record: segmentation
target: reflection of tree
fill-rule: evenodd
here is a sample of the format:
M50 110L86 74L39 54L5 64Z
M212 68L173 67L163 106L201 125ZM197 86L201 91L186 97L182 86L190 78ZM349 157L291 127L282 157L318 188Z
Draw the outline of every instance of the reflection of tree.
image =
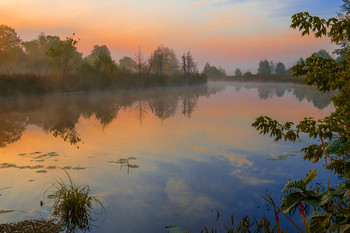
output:
M145 118L148 113L147 108L147 104L146 102L142 100L139 100L135 103L137 104L133 107L133 111L136 113L136 117L139 119L140 125L140 127L142 127L142 123L144 118Z
M15 142L21 138L22 134L25 129L27 123L26 122L26 117L16 114L12 114L6 115L2 114L1 116L0 114L0 147L6 147L7 144L10 144Z
M294 95L299 102L300 102L306 99L308 102L312 102L315 107L319 109L323 109L329 105L329 99L335 94L329 93L323 93L319 92L315 89L308 87L300 85L286 84L282 84L278 85L274 84L266 85L266 83L263 84L259 83L248 83L236 82L233 84L236 90L240 90L243 87L247 89L256 88L258 91L259 98L266 100L273 97L273 96L282 97L284 96L286 92Z
M104 128L108 126L117 116L119 110L119 106L114 105L102 104L94 111L96 111L95 114L96 119L100 121L101 126Z
M198 98L197 96L190 95L186 95L182 97L182 101L183 109L182 111L183 115L189 118L191 118L191 114L192 115L197 104Z
M70 106L68 100L67 102L63 101L63 102L56 103L54 104L59 105L54 108L50 108L46 107L42 108L38 111L35 112L30 115L29 123L34 124L41 127L46 131L52 133L56 137L61 137L65 142L69 142L70 144L75 145L81 141L80 137L76 130L75 126L80 116L80 112L77 109Z
M293 89L293 93L299 101L300 103L305 97L305 91L301 89Z
M264 99L265 100L272 97L273 95L272 89L271 88L261 87L263 88L258 88L258 92L259 96L260 99Z
M168 97L166 98L154 98L150 100L152 108L153 110L154 108L154 113L159 119L163 121L171 117L175 114L177 107L178 102L178 98Z
M280 87L276 87L275 91L276 89L276 95L279 97L283 97L284 93L285 95L286 88Z
M58 95L41 98L33 98L21 99L14 101L9 101L5 99L0 99L0 146L5 146L20 139L23 132L28 124L35 125L50 133L54 136L60 138L73 145L78 144L82 139L77 131L76 126L80 117L85 118L95 118L103 128L107 127L112 121L116 119L119 110L123 108L127 111L131 111L135 112L141 124L150 112L162 121L175 115L176 111L179 105L184 116L190 118L194 112L198 100L200 96L207 96L222 90L223 87L212 87L209 91L207 86L194 86L192 87L183 87L164 89L157 89L142 91L129 91L113 93L109 92L103 93ZM20 108L21 112L17 112Z
M51 124L48 128L48 131L52 133L54 137L60 136L65 142L69 142L70 144L74 145L81 141L81 139L79 135L76 130L75 126L78 121L80 114L79 112L74 112L69 109L65 106L60 107L62 108L58 108L56 114L53 116Z

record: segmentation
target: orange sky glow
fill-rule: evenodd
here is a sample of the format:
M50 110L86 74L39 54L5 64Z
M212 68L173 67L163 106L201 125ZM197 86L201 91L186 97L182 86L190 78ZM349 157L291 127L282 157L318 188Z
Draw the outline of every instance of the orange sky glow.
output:
M40 32L58 35L64 38L76 32L76 37L80 39L78 49L85 55L89 54L94 45L107 45L111 52L114 59L118 60L124 56L133 56L136 52L139 45L147 57L160 44L174 49L178 56L190 49L197 61L200 69L208 62L213 65L220 66L226 69L227 73L232 74L237 67L255 72L260 60L265 59L284 62L288 67L292 65L301 57L305 57L323 48L330 52L335 48L328 38L316 39L312 37L302 37L298 31L289 28L291 15L300 11L308 11L312 14L327 18L336 15L342 2L341 0L311 0L307 2L298 0L294 1L288 0L283 1L269 0L265 1L249 0L180 0L176 1L142 0L131 1L123 0L114 1L110 0L99 1L95 0L54 1L32 0L1 0L0 5L0 23L15 28L19 35L24 40L35 39Z

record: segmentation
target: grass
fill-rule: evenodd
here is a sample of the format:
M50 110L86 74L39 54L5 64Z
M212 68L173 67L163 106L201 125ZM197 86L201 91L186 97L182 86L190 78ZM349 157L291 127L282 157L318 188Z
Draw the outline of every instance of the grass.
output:
M92 215L94 207L99 207L101 210L101 214L104 213L104 208L101 202L95 197L90 195L90 189L88 185L82 186L78 186L73 183L68 173L63 169L67 175L69 179L69 184L64 183L62 180L55 182L49 190L53 190L53 194L47 196L49 199L53 199L54 202L51 208L51 215L64 225L67 232L76 232L78 229L84 231L90 231L92 224L95 220Z

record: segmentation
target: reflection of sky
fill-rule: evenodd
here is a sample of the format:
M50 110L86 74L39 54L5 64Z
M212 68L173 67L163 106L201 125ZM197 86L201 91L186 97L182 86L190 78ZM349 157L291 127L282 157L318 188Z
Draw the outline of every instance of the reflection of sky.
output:
M321 166L303 162L300 154L280 161L266 160L284 153L299 150L302 145L281 142L275 145L267 136L260 136L250 125L256 117L263 114L281 120L301 120L305 116L323 117L330 109L319 110L306 100L299 102L292 94L287 93L281 98L273 97L267 100L260 99L256 89L242 89L238 93L234 87L226 87L225 91L205 97L200 97L191 119L186 118L178 111L174 117L161 121L149 113L143 120L142 127L134 112L127 108L119 111L118 116L111 124L103 129L93 118L87 119L81 117L77 126L77 130L84 140L79 149L64 142L59 138L55 138L35 126L30 126L19 141L0 149L0 163L14 163L21 166L42 164L60 167L68 166L86 168L82 170L72 169L68 171L74 181L80 184L89 184L92 192L102 198L107 214L105 221L93 232L165 232L164 225L176 224L183 228L197 233L203 225L215 224L216 210L220 210L224 222L233 212L237 220L246 214L261 215L266 209L261 197L268 188L278 202L280 198L280 191L289 178L302 178L311 167ZM24 211L2 215L3 221L14 221L22 218L47 216L48 205L40 209L39 204L44 192L57 177L65 179L65 174L59 169L46 169L48 173L39 173L29 169L8 168L0 170L1 177L12 177L1 180L0 187L14 186L1 192L0 209L14 209ZM59 155L39 163L31 161L30 157L19 157L19 153L27 153L36 151L47 152L56 151ZM130 157L136 157L132 162L141 168L130 168L128 176L127 168L109 162Z

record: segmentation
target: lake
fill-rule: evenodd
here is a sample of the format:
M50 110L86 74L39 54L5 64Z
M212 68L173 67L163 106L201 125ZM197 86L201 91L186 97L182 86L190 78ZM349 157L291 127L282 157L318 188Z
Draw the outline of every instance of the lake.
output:
M34 218L48 218L51 204L45 193L59 178L69 183L67 176L61 168L65 168L75 184L90 186L91 193L100 198L107 212L101 217L96 209L97 221L91 232L167 232L165 225L176 225L191 232L200 232L204 225L217 227L230 221L230 215L234 214L236 221L248 214L258 216L265 214L272 216L263 199L266 189L272 194L276 202L280 202L281 190L289 179L304 178L310 168L319 168L320 173L315 182L324 182L323 160L316 165L304 160L299 150L310 142L304 138L295 143L285 142L275 143L268 136L260 135L251 125L258 116L267 115L282 122L303 120L305 116L312 116L318 119L328 115L333 108L328 101L329 95L320 94L313 88L297 84L279 83L210 82L203 86L174 87L124 91L64 94L34 97L0 98L0 210L16 210L5 214L0 214L0 224ZM216 221L218 211L221 217ZM41 199L45 204L40 206Z

